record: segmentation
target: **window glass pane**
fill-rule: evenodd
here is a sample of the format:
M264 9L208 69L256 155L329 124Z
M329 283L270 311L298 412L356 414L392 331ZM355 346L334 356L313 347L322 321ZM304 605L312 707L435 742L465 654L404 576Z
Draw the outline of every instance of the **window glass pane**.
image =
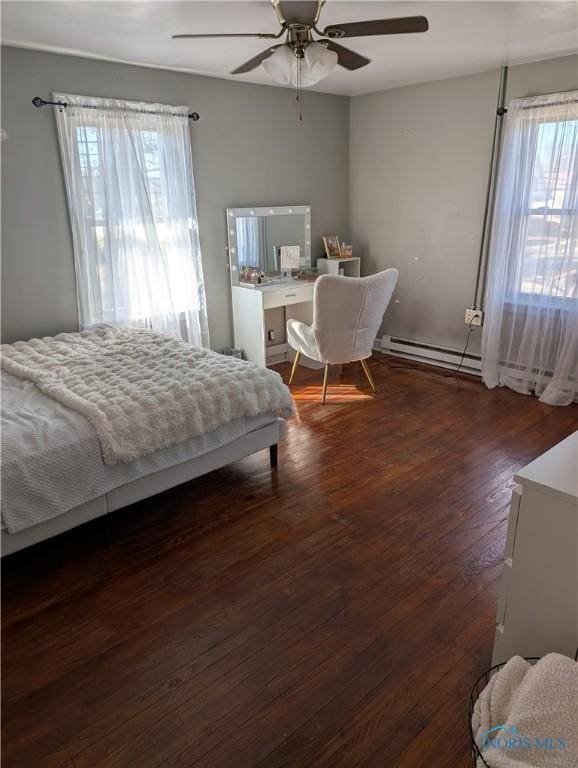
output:
M536 155L530 193L530 206L531 210L558 209L564 208L568 203L567 198L570 176L575 170L573 166L575 150L570 141L564 140L576 131L577 121L567 121L563 122L545 122L540 125L537 132Z
M154 131L141 131L145 173L149 183L149 191L153 209L153 214L158 221L162 221L166 219L167 211L161 183L161 143L159 134Z
M560 297L565 297L573 295L578 274L578 251L572 249L572 239L573 217L569 215L549 214L528 215L522 263L519 278L518 290L524 293L545 294ZM567 258L560 270L560 255L563 251L567 253Z
M530 184L528 209L521 211L521 215L526 218L520 252L521 259L515 272L514 290L522 293L563 298L576 295L576 282L578 278L578 251L575 246L576 237L575 233L577 212L570 196L572 175L578 171L575 166L576 148L570 137L576 133L578 121L543 122L536 128L535 145L535 157Z
M111 223L107 212L104 146L111 137L102 134L100 129L94 126L84 125L76 128L76 143L81 176L85 215L94 235L97 269L105 308L114 302L112 291L112 275L107 273L112 267L111 262L106 260L108 229ZM168 203L162 180L162 136L155 130L139 130L138 134L140 141L135 142L138 163L142 169L147 183L147 194L151 202L157 237L161 246L165 244L169 235L168 218ZM116 135L114 140L123 140L123 134Z

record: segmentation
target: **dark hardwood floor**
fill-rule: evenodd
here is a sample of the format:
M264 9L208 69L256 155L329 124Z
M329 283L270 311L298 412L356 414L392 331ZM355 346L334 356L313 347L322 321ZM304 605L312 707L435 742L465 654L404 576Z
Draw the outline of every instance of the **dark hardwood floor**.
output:
M279 451L279 470L271 473L267 451L6 559L3 564L3 767L188 766L244 768L389 766L458 767L469 765L466 707L471 684L489 664L512 473L577 428L577 407L555 409L505 390L487 391L477 379L382 358L370 364L380 393L371 397L360 366L345 366L341 379L334 371L326 406L319 404L321 374L300 370L294 391L299 410Z

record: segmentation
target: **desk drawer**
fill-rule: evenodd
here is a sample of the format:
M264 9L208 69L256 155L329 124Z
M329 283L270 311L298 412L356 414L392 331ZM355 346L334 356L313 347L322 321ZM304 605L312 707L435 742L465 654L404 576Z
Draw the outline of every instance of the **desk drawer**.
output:
M306 302L313 301L313 295L314 285L308 285L284 288L273 291L269 291L263 294L263 305L264 309L268 309Z

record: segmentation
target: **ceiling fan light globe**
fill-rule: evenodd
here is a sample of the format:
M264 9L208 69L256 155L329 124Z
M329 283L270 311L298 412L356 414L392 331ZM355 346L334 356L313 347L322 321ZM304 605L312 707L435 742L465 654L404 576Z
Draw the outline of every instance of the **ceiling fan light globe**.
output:
M292 85L295 87L301 86L301 88L307 88L312 86L318 83L322 78L317 76L313 76L309 71L307 66L302 62L302 69L300 79L299 81L298 78L297 71L292 80Z
M264 61L262 65L267 74L278 83L282 85L290 85L296 76L296 60L291 50L286 45L282 45L274 54Z
M329 50L323 45L317 42L313 42L306 47L304 54L304 58L302 72L302 80L304 85L306 80L308 85L312 85L328 77L338 64L338 55L333 51Z
M301 88L306 88L314 85L319 81L316 79L310 79L302 72L300 83L299 84L296 76L291 84L296 88L300 84Z

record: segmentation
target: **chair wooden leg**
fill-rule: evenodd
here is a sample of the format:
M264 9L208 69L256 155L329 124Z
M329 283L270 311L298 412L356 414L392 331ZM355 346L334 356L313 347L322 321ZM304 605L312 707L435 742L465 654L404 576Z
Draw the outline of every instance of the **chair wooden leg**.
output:
M289 381L289 385L291 385L293 381L299 362L299 361L301 354L300 352L296 352L292 367L290 376Z
M326 364L325 367L324 372L323 385L322 400L322 404L325 404L326 397L327 383L328 372L329 368L329 364Z
M361 365L365 374L374 393L377 391L375 385L374 381L368 366L366 360L360 360Z

